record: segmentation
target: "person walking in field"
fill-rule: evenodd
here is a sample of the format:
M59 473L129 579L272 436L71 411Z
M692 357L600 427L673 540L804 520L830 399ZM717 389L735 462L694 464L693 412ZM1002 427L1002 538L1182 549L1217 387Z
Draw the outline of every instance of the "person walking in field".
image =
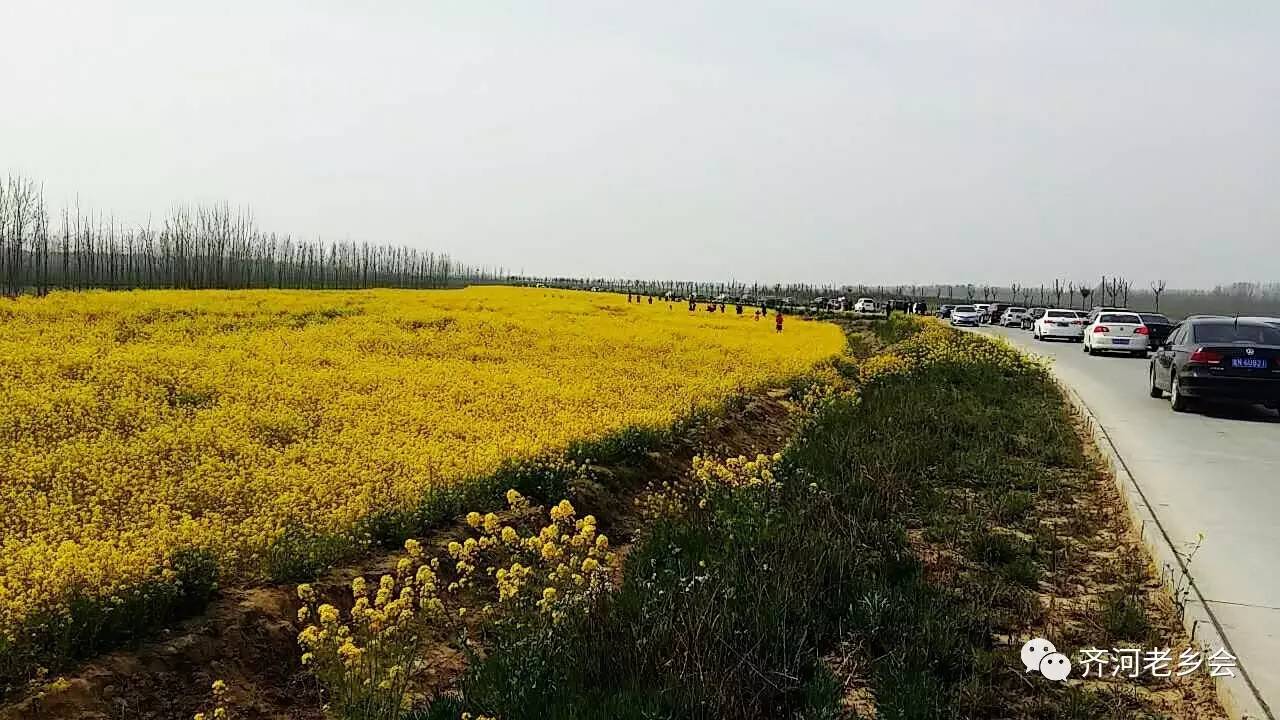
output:
M760 320L761 316L759 309L757 309L754 314L755 320L758 321Z
M724 314L726 310L726 306L724 303L720 303L719 308L720 313Z
M654 299L653 296L649 296L648 299L648 304L653 304Z
M743 306L740 302L735 305L735 311L737 315L742 315L744 310Z
M783 330L783 316L781 312L775 312L775 319L776 333L781 333Z

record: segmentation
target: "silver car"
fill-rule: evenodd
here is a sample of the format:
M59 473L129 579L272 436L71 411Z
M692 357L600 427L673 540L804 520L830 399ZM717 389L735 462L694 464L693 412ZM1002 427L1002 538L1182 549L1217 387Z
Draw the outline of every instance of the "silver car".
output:
M974 305L961 305L953 309L950 316L950 324L953 326L971 326L976 327L980 324L981 318L981 313Z

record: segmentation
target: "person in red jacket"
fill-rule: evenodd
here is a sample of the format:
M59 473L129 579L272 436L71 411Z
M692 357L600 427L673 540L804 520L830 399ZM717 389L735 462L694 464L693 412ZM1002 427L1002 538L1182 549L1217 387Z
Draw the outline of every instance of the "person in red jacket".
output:
M783 314L779 311L775 311L775 318L776 332L780 334L783 330Z

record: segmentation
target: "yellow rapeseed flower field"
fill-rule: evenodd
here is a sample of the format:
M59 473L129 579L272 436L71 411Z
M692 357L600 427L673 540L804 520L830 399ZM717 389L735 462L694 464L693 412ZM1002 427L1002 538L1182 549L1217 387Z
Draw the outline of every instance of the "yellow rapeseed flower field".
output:
M844 346L838 327L790 320L781 334L749 314L690 312L681 304L628 304L623 296L497 287L449 291L168 291L63 293L0 303L0 501L0 638L31 617L57 617L73 595L107 598L143 580L159 577L175 547L212 552L227 576L242 577L261 568L262 554L289 528L341 533L372 513L413 507L429 488L491 474L506 461L546 454L629 427L665 427L694 409L707 408L742 390L802 373Z

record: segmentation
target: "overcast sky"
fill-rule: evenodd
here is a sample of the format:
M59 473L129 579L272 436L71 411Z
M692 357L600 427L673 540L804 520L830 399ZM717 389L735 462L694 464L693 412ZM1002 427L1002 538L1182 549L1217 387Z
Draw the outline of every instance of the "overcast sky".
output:
M1121 272L1140 281L1163 276L1177 287L1280 277L1280 2L1124 1L755 2L748 0L489 2L278 0L187 2L41 0L0 6L0 169L41 179L53 207L75 199L134 223L180 202L223 200L252 206L264 228L332 239L364 239L442 249L464 260L541 274L866 283L1046 281Z

